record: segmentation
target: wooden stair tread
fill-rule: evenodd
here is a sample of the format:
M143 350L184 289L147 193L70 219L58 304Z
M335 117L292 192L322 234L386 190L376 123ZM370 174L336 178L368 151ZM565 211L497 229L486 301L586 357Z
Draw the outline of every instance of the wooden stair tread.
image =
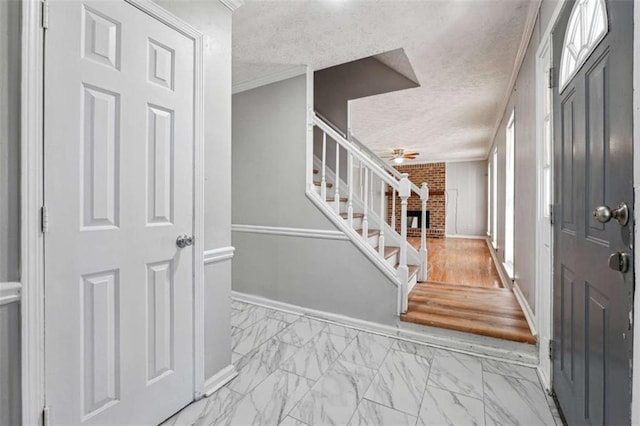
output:
M410 293L407 313L401 315L401 320L413 323L455 330L532 344L536 344L536 339L531 333L525 316L512 291L507 289L474 287L470 286L439 283L418 283Z
M380 234L380 231L375 229L369 229L368 232L368 237L372 237ZM362 235L362 228L354 230L359 234Z
M353 213L353 218L363 218L364 216L364 214L362 213ZM348 213L341 213L340 216L345 219L349 218L348 217Z
M332 188L333 186L333 184L329 182L326 182L326 187L328 188ZM322 185L320 181L315 181L313 182L315 186L320 186Z
M400 249L399 247L389 246L385 246L384 251L384 258L387 259L398 253L399 253Z
M329 197L325 200L328 202L335 202L335 197ZM340 197L340 202L347 202L348 200L348 198L346 197Z
M407 265L408 271L408 277L410 281L415 275L416 275L419 270L419 266L415 265ZM399 263L395 265L395 269L398 269L400 265L399 266Z

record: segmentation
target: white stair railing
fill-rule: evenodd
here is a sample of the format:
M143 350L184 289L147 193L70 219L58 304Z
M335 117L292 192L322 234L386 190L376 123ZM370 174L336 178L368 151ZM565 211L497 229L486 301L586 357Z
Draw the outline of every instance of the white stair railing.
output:
M354 220L354 190L358 187L363 210L361 221L362 238L368 241L369 229L379 229L377 250L367 244L366 248L376 254L382 268L389 270L390 266L385 260L386 228L395 234L399 240L400 253L397 266L392 272L395 276L399 285L398 312L406 312L408 303L409 281L407 226L407 208L413 185L406 174L397 175L388 171L354 144L348 141L345 136L324 120L313 114L311 123L322 131L322 154L320 195L323 202L329 206L329 210L337 215L341 214L339 196L341 188L340 177L340 150L344 149L347 154L347 190L341 189L348 194L346 217L346 222L353 231ZM388 187L393 194L398 194L401 201L401 228L398 236L394 223L389 227L387 221L385 193ZM326 152L328 143L334 143L336 151L335 163L330 166L335 167L334 192L334 204L327 203L327 184L326 179L327 159ZM422 198L423 219L421 248L420 252L425 255L423 267L426 275L426 266L425 215L426 199ZM376 212L374 197L377 186L379 180L380 198L380 211ZM353 167L356 160L359 166L359 178L357 184L353 178ZM427 189L425 183L417 193L422 197ZM314 182L307 182L311 190ZM395 218L395 212L390 217ZM393 202L395 208L395 196Z

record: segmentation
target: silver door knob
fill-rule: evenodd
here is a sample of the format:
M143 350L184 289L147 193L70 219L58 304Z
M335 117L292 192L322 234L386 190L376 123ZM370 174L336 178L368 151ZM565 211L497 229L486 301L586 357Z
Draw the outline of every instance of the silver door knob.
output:
M624 273L628 271L630 263L631 258L629 254L624 252L617 252L610 255L608 260L608 264L611 269Z
M182 234L177 237L176 244L179 248L182 248L193 245L193 237L191 236L187 236L186 234Z
M594 210L593 215L598 222L603 223L607 223L612 219L616 219L621 226L625 226L628 222L629 218L629 210L627 204L622 201L615 209L611 209L607 206L599 206Z

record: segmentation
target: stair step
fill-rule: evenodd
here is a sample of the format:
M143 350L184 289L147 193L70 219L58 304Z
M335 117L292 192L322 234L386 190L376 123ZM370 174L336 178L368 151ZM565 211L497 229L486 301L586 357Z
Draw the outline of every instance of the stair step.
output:
M335 202L335 197L329 197L325 200L328 202ZM340 202L347 202L348 200L348 198L346 197L340 197Z
M407 265L408 269L408 275L409 281L416 275L419 269L419 266L413 265ZM396 264L395 268L398 269L400 265L398 264Z
M364 214L362 213L353 213L353 218L363 218L364 216ZM348 217L348 213L341 213L340 216L345 219L349 218Z
M319 186L320 187L322 185L320 181L315 181L313 182L315 186ZM328 188L332 188L333 186L333 184L329 182L326 182L326 187Z
M387 259L393 256L398 253L399 253L400 249L399 247L390 246L386 246L384 249L384 255L385 259Z
M371 229L369 230L368 231L368 237L372 237L380 234L380 231L375 229ZM360 235L362 235L362 228L354 230Z
M319 172L319 170L315 168L313 170L313 174L318 174Z

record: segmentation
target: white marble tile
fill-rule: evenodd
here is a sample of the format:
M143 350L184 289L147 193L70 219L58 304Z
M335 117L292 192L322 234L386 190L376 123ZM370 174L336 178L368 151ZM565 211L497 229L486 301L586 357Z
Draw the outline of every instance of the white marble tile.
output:
M248 327L265 318L269 312L269 310L263 307L255 305L248 305L245 309L241 310L232 310L231 321L231 326L241 329L245 329Z
M352 328L346 327L336 324L331 323L327 323L325 330L326 332L350 338L356 337L359 332L358 330Z
M280 424L279 426L309 426L299 420L294 418L290 416L287 416Z
M271 318L277 319L281 321L285 322L289 324L295 322L302 316L297 314L281 311L272 310L268 315Z
M416 418L382 405L373 402L363 398L349 424L352 426L368 426L377 425L400 426L414 426L416 423Z
M407 341L401 340L394 340L394 345L393 343L392 349L402 351L404 352L421 356L430 360L433 358L434 352L434 348L426 345Z
M401 411L414 417L418 415L424 391L429 374L429 363L428 359L420 356L400 351L390 350L387 355L372 383L365 395L366 399L385 405L395 410Z
M278 369L247 395L235 406L234 410L227 411L226 415L217 420L217 424L242 425L257 425L266 426L277 425L284 420L288 413L309 390L314 383L310 380Z
M231 358L232 364L236 365L240 360L244 356L241 354L237 354L239 353L232 352L231 354Z
M327 371L336 360L349 343L351 339L341 336L321 332L313 339L308 342L303 346L286 362L282 365L282 369L313 380L318 380L323 373Z
M241 354L245 355L284 329L287 325L286 323L270 318L263 318L263 319L236 334L232 335L232 351Z
M539 380L537 372L534 368L526 367L502 361L484 359L482 360L483 366L483 371L493 373L530 381L538 384Z
M482 368L482 363L479 358L457 353L441 351L436 351L432 361L428 384L442 389L480 399L483 399Z
M255 350L240 359L235 365L239 375L228 384L229 388L242 394L246 394L279 368L289 357L293 355L298 348L287 344L276 338L272 338Z
M201 399L191 404L163 424L163 426L175 426L208 425L216 421L217 418L223 416L234 409L235 405L242 399L242 395L232 391L225 387L223 387L207 398Z
M483 401L430 386L427 386L420 411L420 415L418 419L418 426L441 426L448 425L455 426L478 425L484 425L484 410Z
M349 345L342 354L342 359L352 363L374 369L379 368L394 340L386 337L364 332L360 332Z
M375 374L373 370L344 361L338 360L330 370L324 374L321 378L290 413L291 416L309 425L331 424L336 425L345 425L351 418Z
M278 334L278 338L284 342L290 344L297 346L302 346L313 338L325 328L326 323L310 319L305 317L302 317L290 325L284 330Z
M555 425L555 423L545 397L542 387L538 384L529 381L492 373L485 372L484 376L486 425Z

